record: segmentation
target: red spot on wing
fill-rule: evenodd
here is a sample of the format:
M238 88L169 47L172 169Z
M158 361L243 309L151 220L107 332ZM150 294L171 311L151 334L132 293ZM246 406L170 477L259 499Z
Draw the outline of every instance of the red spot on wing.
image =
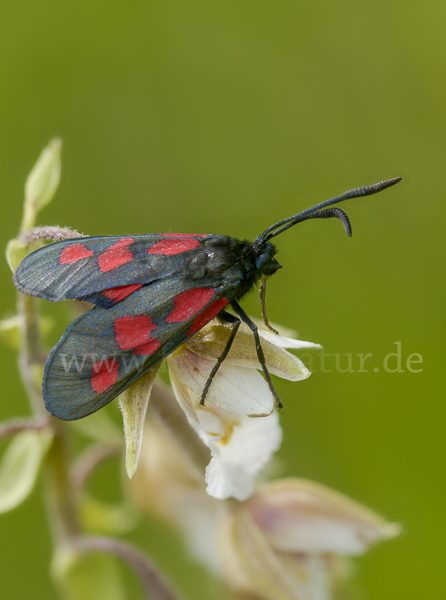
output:
M99 394L105 391L117 381L118 377L119 363L114 359L109 360L99 361L93 364L93 370L90 381L92 389Z
M195 239L189 238L181 239L177 239L167 240L163 240L152 245L147 251L148 254L152 254L173 255L178 254L197 247L200 245L200 241Z
M181 293L175 298L175 309L170 313L166 319L166 323L177 323L185 321L201 310L211 299L215 292L215 289L199 288L195 288Z
M227 305L229 301L225 298L223 298L214 302L204 310L201 314L196 317L188 331L188 336L194 335L196 333L210 321Z
M115 337L117 343L122 350L132 349L136 348L135 354L144 354L152 352L140 351L137 350L145 350L153 346L153 342L157 342L159 347L159 341L150 339L152 331L158 326L152 323L151 317L142 315L140 316L126 316L116 319L114 323Z
M95 253L82 244L74 244L68 246L63 249L60 255L59 260L59 264L71 264L76 262L79 260L92 256Z
M99 267L102 273L105 273L125 264L133 259L133 254L128 247L135 241L131 238L124 238L112 245L99 255L98 259Z
M156 339L151 339L148 343L136 348L134 351L135 356L136 355L150 355L154 353L161 346L160 341Z
M141 287L144 284L135 284L131 285L123 286L107 289L102 292L104 296L106 296L110 300L116 303L122 300Z
M170 237L174 238L193 237L205 238L209 236L206 234L194 234L188 233L184 234L174 233L158 233L157 235Z

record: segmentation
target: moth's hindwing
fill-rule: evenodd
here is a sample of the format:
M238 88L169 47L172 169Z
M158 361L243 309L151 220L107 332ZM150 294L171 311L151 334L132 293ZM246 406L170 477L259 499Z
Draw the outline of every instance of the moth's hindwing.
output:
M50 413L64 420L78 419L89 415L108 403L198 331L230 302L233 285L226 283L214 289L211 279L205 282L189 281L180 276L165 278L142 287L114 306L107 309L96 307L73 322L48 358L43 379L43 391L46 406Z
M137 236L101 237L89 237L53 243L33 252L22 261L14 275L14 282L17 288L24 293L38 296L47 300L56 301L71 299L84 299L104 307L108 307L122 300L142 285L173 275L181 270L184 253L199 247L201 241L210 236L187 234L150 234Z

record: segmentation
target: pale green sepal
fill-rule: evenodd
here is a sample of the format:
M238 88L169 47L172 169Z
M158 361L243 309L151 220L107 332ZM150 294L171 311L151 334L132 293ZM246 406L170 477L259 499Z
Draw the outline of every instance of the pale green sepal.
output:
M109 415L106 410L103 409L94 413L86 418L71 422L70 425L75 431L84 436L91 439L113 448L121 449L122 445L122 432Z
M57 551L51 565L51 572L63 600L126 600L127 596L125 592L117 559L107 554L94 552L86 554L65 548Z
M9 266L12 272L14 272L19 264L27 255L29 251L28 247L24 243L17 239L12 239L7 243L6 250L6 259Z
M42 152L39 158L28 177L25 186L25 196L24 211L22 223L22 231L27 231L34 227L36 218L39 211L45 207L52 199L57 189L60 180L61 164L60 158L62 143L61 139L55 138L49 144Z
M128 504L109 504L101 501L85 493L82 498L80 505L80 517L82 529L91 534L97 534L109 536L117 536L130 532L135 526L137 521L136 514L132 506Z
M136 470L138 464L142 442L145 417L152 387L156 376L160 368L162 363L160 363L121 394L119 398L120 405L123 416L126 445L126 470L129 478L132 478Z
M9 444L0 463L0 513L8 512L18 506L29 494L33 489L42 459L50 446L52 435L49 431L25 431L17 434Z

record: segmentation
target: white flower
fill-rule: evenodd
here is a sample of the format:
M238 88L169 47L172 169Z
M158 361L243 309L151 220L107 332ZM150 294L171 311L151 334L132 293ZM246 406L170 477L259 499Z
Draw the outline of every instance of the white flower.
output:
M232 419L238 416L222 409L203 408L197 410L200 422L201 437L209 447L212 455L212 459L206 470L205 480L207 484L207 492L212 496L218 499L233 497L239 500L244 500L254 493L254 479L279 448L282 440L282 433L277 412L260 419L254 419L240 415L236 422ZM221 431L222 427L226 427L226 431Z
M211 451L212 459L206 470L207 493L218 499L235 498L243 501L253 494L255 478L281 444L282 434L272 395L264 378L257 372L260 368L251 331L245 326L240 327L230 351L214 379L208 393L205 406L200 405L200 397L210 372L225 346L231 331L227 326L211 324L204 328L168 358L171 383L176 396L191 424ZM311 374L302 362L283 348L289 347L296 348L318 347L317 345L283 337L259 330L268 369L271 373L292 381L301 381ZM249 417L263 417L254 419Z
M205 406L200 405L201 394L212 368L223 351L230 334L230 327L214 323L206 326L167 358L172 386L177 400L184 411L190 424L210 449L212 458L206 470L205 478L208 493L218 499L234 498L244 500L253 494L255 478L281 444L282 434L277 414L274 410L274 400L266 381L258 371L262 368L258 361L252 332L243 324L237 333L231 350L213 380L208 393ZM137 467L142 441L144 420L154 379L162 365L159 364L120 396L120 405L123 413L126 439L126 466L128 477L132 477ZM298 358L287 352L284 348L320 348L317 344L305 342L259 330L268 370L273 374L292 381L299 381L308 378L311 373Z
M372 546L398 534L399 527L384 520L380 516L345 496L321 485L309 481L292 478L257 485L255 493L246 502L219 502L205 493L203 481L187 460L184 452L162 428L149 421L141 455L141 466L130 485L137 504L150 513L160 516L178 529L195 556L210 569L222 578L233 591L233 597L251 597L266 600L329 600L334 597L334 589L348 585L351 574L350 558L364 553Z
M175 438L150 422L141 455L142 468L136 472L132 485L134 498L140 506L151 512L162 516L179 529L195 556L221 577L232 590L234 598L250 597L265 600L331 600L334 590L350 578L350 558L364 553L374 544L398 534L399 528L352 500L319 484L292 478L261 484L257 476L281 443L281 431L269 389L257 371L259 367L250 330L240 329L233 347L210 389L205 406L200 406L200 395L209 373L228 339L229 328L211 323L168 358L168 362L173 390L190 423L211 451L212 459L206 470L205 481L187 460L180 444L173 443ZM283 349L287 347L312 347L316 346L261 332L268 369L273 373L294 381L308 377L309 372L299 360ZM241 502L219 502L232 496ZM261 414L267 415L260 418L250 418Z
M233 588L247 592L266 600L330 600L333 585L350 574L345 558L362 554L377 542L399 534L399 527L386 521L373 512L339 493L313 482L291 478L260 486L254 496L245 503L233 506L220 521L219 536L220 549L225 578Z

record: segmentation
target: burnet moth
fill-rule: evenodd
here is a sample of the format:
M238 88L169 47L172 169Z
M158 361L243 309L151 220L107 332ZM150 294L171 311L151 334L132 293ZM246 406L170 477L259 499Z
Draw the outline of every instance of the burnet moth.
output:
M14 284L21 292L54 301L79 299L95 304L94 308L71 323L47 359L43 380L43 395L48 412L63 420L75 420L91 414L110 402L217 316L232 327L226 346L209 375L201 396L202 405L214 377L228 353L242 321L251 329L255 342L257 356L272 394L278 407L282 406L273 386L265 361L257 327L237 302L261 280L260 297L265 324L269 327L264 303L266 277L274 274L281 266L274 257L277 249L270 240L295 225L310 219L335 217L340 219L348 236L352 233L349 218L341 208L328 208L345 200L375 194L402 180L398 177L367 186L353 189L272 225L252 242L221 235L162 234L86 237L52 243L31 253L21 262L14 275ZM229 306L235 314L227 312Z

